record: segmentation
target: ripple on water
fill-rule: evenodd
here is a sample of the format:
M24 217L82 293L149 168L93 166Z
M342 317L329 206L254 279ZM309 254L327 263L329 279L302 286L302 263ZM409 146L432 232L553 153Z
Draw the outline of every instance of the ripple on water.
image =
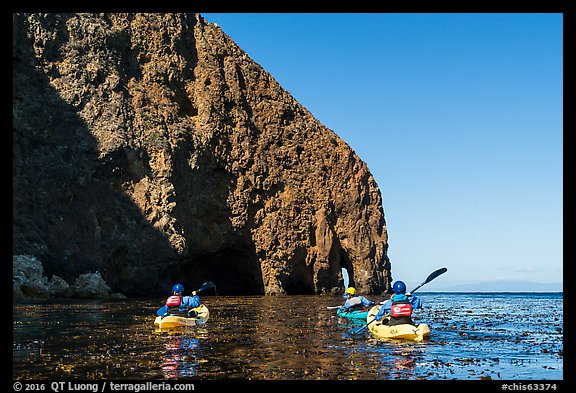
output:
M367 380L390 379L563 379L563 328L561 296L546 302L537 296L489 296L421 293L426 308L415 312L415 320L428 323L432 331L430 338L420 343L374 340L367 329L359 334L352 333L366 321L353 322L336 316L334 311L326 308L342 303L340 296L229 297L221 296L204 296L203 301L211 310L210 318L206 324L187 331L170 334L155 331L153 327L154 314L162 299L129 299L113 301L47 302L40 304L14 304L13 375L15 379L184 379L188 378L213 379L360 379Z

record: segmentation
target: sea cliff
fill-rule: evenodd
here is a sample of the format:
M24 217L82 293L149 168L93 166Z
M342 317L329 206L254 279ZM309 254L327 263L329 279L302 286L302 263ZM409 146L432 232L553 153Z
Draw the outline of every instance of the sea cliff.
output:
M46 277L56 276L70 284L84 274L98 272L111 290L129 296L165 295L176 280L192 289L207 280L216 283L220 294L318 294L342 292L341 268L348 269L351 284L364 294L377 294L389 290L391 281L386 225L380 191L367 166L337 133L320 123L224 32L198 14L13 14L13 255L27 255L41 261Z

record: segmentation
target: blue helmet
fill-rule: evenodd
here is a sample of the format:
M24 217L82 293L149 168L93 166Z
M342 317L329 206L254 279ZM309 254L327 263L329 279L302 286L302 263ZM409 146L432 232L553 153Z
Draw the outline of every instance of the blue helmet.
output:
M404 282L402 281L396 281L393 285L393 289L394 293L399 294L404 294L406 291L406 286Z
M176 284L172 287L172 291L177 293L181 293L184 292L184 288L183 285L179 284Z

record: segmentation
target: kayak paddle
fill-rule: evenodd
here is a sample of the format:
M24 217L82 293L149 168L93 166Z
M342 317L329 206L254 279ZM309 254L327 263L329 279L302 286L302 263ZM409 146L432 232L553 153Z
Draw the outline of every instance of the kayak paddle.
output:
M208 282L204 282L198 290L196 290L196 292L200 292L209 289L216 288L216 286L213 282L209 281Z
M417 290L424 285L428 283L439 276L447 271L447 268L444 267L435 271L428 276L426 280L416 287L416 288L409 292L411 294ZM352 331L352 334L357 334L361 332L367 328L370 324L376 320L375 318L363 326L359 328Z
M429 275L426 280L411 291L409 292L411 293L415 292L418 289L424 285L428 283L434 279L447 271L447 268L444 267L444 268L439 269Z

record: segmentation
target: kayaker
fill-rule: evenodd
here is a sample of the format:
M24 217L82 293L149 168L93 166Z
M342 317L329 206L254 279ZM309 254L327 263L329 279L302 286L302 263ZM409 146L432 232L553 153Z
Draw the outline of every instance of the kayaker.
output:
M201 305L200 297L198 296L196 291L192 291L191 296L183 296L184 288L182 284L175 284L172 289L172 293L166 301L164 306L157 310L157 315L161 316L172 315L190 316L189 311Z
M393 285L393 289L394 293L390 299L383 303L375 317L375 321L380 321L386 315L390 315L389 326L393 326L403 324L409 324L416 325L411 317L413 310L416 309L421 308L423 304L420 298L411 294L410 292L406 292L406 284L402 281L396 281Z
M356 295L356 291L354 287L348 287L345 292L346 300L343 306L339 307L341 311L352 311L357 309L361 309L365 307L372 307L375 303L368 299L363 296Z

